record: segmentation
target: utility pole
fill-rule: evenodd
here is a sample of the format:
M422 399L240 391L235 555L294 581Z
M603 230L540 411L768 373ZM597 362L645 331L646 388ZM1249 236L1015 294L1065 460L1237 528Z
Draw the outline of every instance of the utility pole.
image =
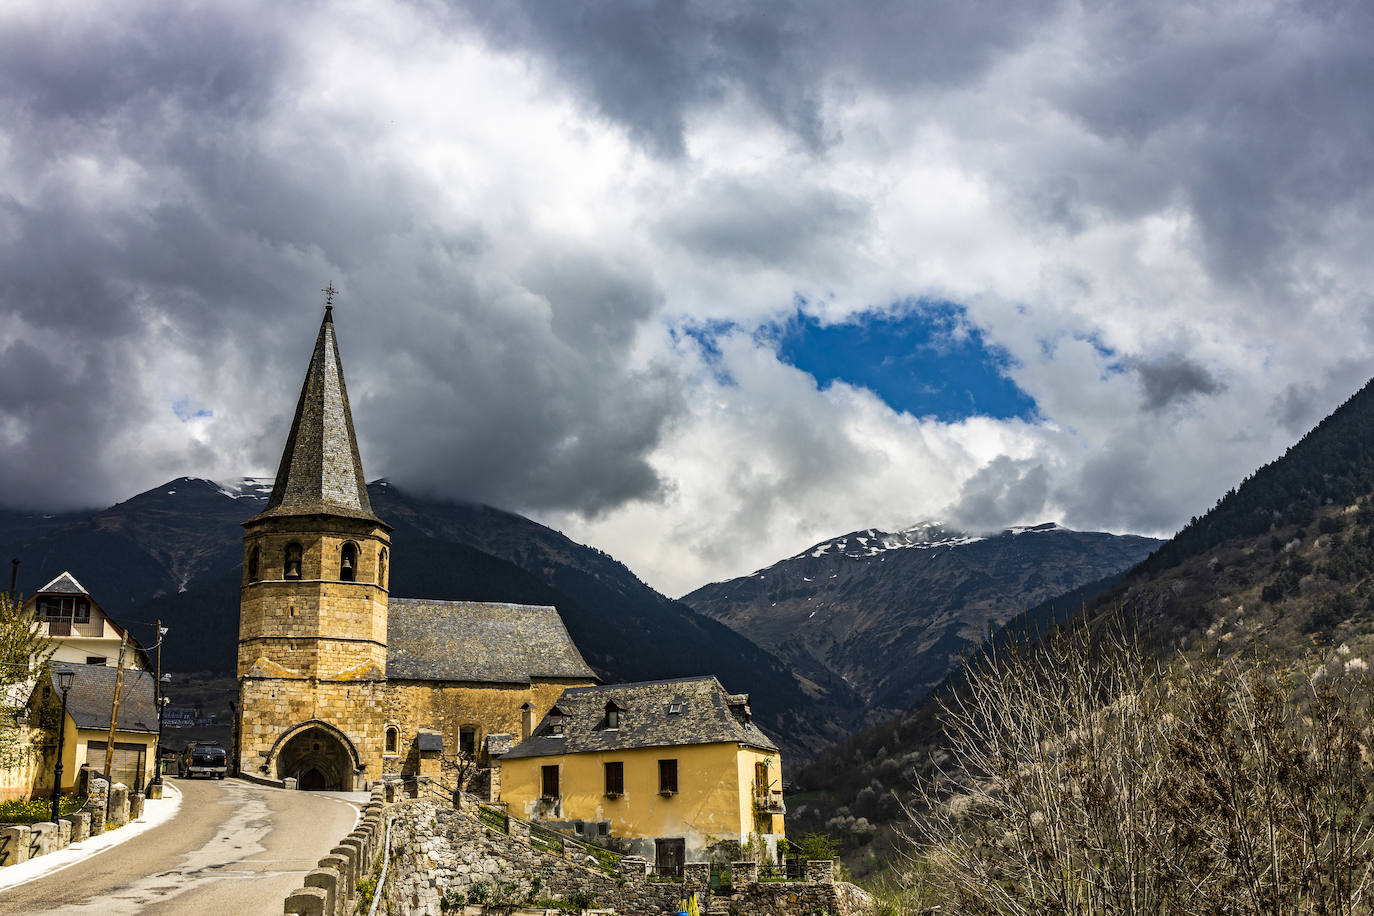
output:
M19 558L13 558L11 562L11 573L9 595L11 603L17 603L17 576L20 563Z
M118 710L120 698L128 640L127 630L122 635L111 716L111 724L107 743L104 773L107 781L107 788L105 805L107 819L108 817L111 792L109 790L113 785L112 769Z
M162 646L167 630L162 627L160 619L156 623L157 642L156 647L156 667L155 698L158 716L157 730L157 742L155 754L153 783L160 786L162 782L161 776L162 756L162 739L164 698L162 694L162 682L161 659Z

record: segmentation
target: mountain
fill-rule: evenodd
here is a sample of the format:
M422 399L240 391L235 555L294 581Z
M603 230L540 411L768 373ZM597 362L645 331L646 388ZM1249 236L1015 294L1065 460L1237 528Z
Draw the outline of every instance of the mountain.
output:
M783 658L808 679L828 683L837 679L851 686L870 708L889 713L908 708L927 694L981 639L1030 605L1132 567L1161 543L1152 538L1074 531L1051 524L1015 528L980 537L927 522L895 533L869 529L832 539L745 577L704 586L681 599L695 610L726 624Z
M795 676L784 662L726 626L656 592L610 556L523 517L486 506L427 499L380 480L368 487L373 510L393 527L391 586L394 595L555 605L587 661L609 682L714 674L732 691L751 693L756 716L793 758L806 757L853 731L852 711L858 701L843 683L817 682ZM234 669L243 522L264 506L272 482L248 478L229 484L181 477L100 512L52 517L12 513L0 519L0 549L21 560L20 590L29 593L69 568L105 608L149 645L156 619L170 628L163 663L169 670L223 672Z
M1181 651L1224 655L1260 649L1278 658L1305 659L1312 665L1334 663L1358 668L1374 657L1374 384L1370 382L1275 461L1257 470L1126 575L1053 600L1010 621L998 640L1045 633L1048 622L1078 615L1093 619L1115 612L1137 627L1143 647L1162 659ZM903 818L900 804L916 777L930 772L946 755L939 698L958 688L957 670L932 698L827 750L796 775L805 802L789 806L789 827L845 833L850 861L860 869L876 866L887 856L893 825Z

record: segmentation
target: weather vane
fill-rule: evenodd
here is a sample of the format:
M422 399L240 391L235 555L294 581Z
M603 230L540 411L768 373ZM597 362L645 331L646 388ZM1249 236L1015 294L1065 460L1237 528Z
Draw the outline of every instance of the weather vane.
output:
M337 291L332 286L332 280L329 285L321 290L326 296L326 309L332 309L333 299Z

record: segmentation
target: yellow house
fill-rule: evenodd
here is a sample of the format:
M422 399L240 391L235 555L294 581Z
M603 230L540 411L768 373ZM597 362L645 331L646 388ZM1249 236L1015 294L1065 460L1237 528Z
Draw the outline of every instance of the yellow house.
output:
M779 748L754 724L747 695L730 695L713 676L568 689L530 735L500 758L500 796L514 815L593 838L614 837L667 873L677 871L687 861L706 861L714 855L737 856L734 844L776 852L776 841L784 835Z
M55 724L61 714L63 700L56 671L69 668L74 674L68 693L64 726L62 790L65 795L75 791L83 765L98 774L105 771L117 670L109 666L51 662L46 676L37 684L29 705L31 727ZM142 669L125 669L122 681L111 767L112 781L125 784L132 791L143 791L154 774L158 734L154 674ZM56 729L45 728L44 743L32 794L42 798L51 793L57 744Z
M68 570L44 586L25 602L24 606L33 612L39 629L39 634L55 647L51 660L57 663L117 666L125 630L103 610ZM125 668L151 668L141 646L130 636L128 649L125 654Z
M33 615L39 636L53 649L46 674L35 681L13 687L12 705L26 708L26 717L19 720L14 737L22 753L8 766L0 770L0 798L43 797L51 793L58 739L56 726L61 714L61 694L52 672L67 667L77 674L70 690L63 745L63 792L72 792L84 763L99 772L104 770L120 645L127 632L104 612L71 572L63 572L36 592L23 606ZM144 649L130 636L127 649L113 765L115 780L141 790L153 773L157 735L155 681Z

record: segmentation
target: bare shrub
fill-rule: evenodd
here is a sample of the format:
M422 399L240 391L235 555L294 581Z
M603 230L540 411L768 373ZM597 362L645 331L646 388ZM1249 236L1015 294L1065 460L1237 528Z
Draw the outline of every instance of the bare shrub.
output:
M1369 683L1357 668L1314 681L1294 674L1297 669L1260 656L1189 662L1181 658L1164 671L1153 665L1118 624L1091 631L1084 626L1034 646L1011 646L969 667L966 687L946 699L946 729L953 758L924 789L920 814L912 816L912 872L948 912L1011 914L1369 913L1371 800L1366 783L1371 717Z

